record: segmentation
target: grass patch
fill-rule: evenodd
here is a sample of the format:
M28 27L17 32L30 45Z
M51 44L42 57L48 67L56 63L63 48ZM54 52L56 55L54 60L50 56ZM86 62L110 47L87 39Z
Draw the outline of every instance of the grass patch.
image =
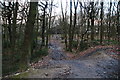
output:
M27 78L29 76L29 72L25 72L18 75L15 75L9 78Z

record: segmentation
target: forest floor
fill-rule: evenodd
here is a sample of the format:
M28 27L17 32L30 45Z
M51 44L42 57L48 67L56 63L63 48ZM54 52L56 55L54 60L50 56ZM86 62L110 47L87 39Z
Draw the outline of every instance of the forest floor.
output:
M27 71L21 74L16 74L17 76L15 77L20 78L18 77L23 78L118 78L118 71L120 71L120 67L118 63L119 63L120 59L117 55L117 52L113 52L114 48L110 47L102 47L100 45L98 49L98 47L92 48L89 49L80 53L71 53L64 51L64 45L60 40L55 38L50 41L49 48L49 55L45 57L42 58L44 59L37 61L39 62L33 63L31 64L31 68ZM83 55L80 55L81 54Z

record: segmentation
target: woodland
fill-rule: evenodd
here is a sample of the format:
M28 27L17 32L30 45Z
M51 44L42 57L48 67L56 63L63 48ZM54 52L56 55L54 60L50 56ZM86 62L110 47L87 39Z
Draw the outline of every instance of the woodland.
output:
M31 1L23 0L13 0L9 1L1 0L0 3L0 20L2 24L0 24L2 26L1 31L2 39L1 37L2 43L2 78L15 77L19 77L25 78L23 77L34 78L51 78L49 75L53 75L52 78L77 78L74 74L78 74L78 78L98 78L98 77L103 78L119 78L117 73L114 72L119 71L120 69L116 70L113 69L117 69L120 58L120 1L118 0L61 0L29 0ZM110 66L105 67L106 71L99 68L101 72L96 76L92 74L94 69L98 72L97 68L100 67L93 67L88 64L94 64L95 60L96 61L100 62L103 62L99 64L103 66L107 65L111 65L106 61L114 61L111 68ZM65 67L65 71L67 70L72 72L67 73L63 71L58 75L54 72L49 72L51 66L56 66L54 65L59 65L61 72L63 69ZM33 73L33 70L37 70L38 68L38 73ZM89 65L91 71L87 71L88 67L87 65ZM69 69L69 64L73 66ZM47 70L42 72L47 66ZM27 74L24 72L28 70ZM59 14L57 10L60 10ZM107 56L99 57L103 55ZM58 60L61 63L57 63ZM77 64L81 64L78 67ZM100 74L106 74L101 76ZM85 63L86 65L81 65ZM65 66L61 66L62 65L67 65ZM58 3L55 1L59 1ZM110 68L110 70L106 70ZM51 67L54 69L56 68ZM81 72L76 72L79 71Z

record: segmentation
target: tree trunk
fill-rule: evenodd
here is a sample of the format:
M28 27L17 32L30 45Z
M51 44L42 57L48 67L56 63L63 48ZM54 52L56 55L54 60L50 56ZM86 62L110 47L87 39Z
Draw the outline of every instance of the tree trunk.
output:
M12 44L12 49L14 53L15 48L16 38L16 32L17 24L16 26L17 15L18 5L18 1L17 3L16 1L15 6L13 13L13 20L12 33L12 42L11 46Z
M101 2L101 12L100 16L101 20L100 33L100 43L102 46L103 36L103 2Z
M120 2L119 0L117 7L117 31L118 41L119 43L118 44L120 47Z
M41 47L44 46L45 46L45 14L47 6L48 5L46 1L45 7L43 7L43 18L42 31L42 43Z
M50 10L49 14L50 12L49 19L48 30L48 36L47 40L48 38L48 44L50 39L51 34L49 32L50 32L51 24L52 12L52 10L53 0L51 2Z
M91 39L93 42L94 38L94 2L91 2L91 9L92 7L91 14Z
M76 20L77 16L77 12L78 0L76 6L74 1L74 5L75 12L74 17L74 24L72 30L72 43L73 41L73 40L75 32L76 23L77 21Z
M71 31L72 25L72 0L70 0L70 21L69 34L69 51L73 52L72 51L72 35Z
M12 32L11 27L11 23L12 11L9 9L8 8L9 12L7 13L8 19L8 25L9 23L8 27L9 37L10 44L12 44ZM9 8L11 6L11 2L9 2Z
M67 12L67 2L66 5L66 10L64 14L63 9L62 1L61 0L61 5L62 17L62 22L61 20L62 24L61 22L63 29L63 34L65 45L67 51L67 26L66 22L67 20L66 16Z
M108 31L108 45L109 43L110 38L110 34L111 30L110 32L111 28L110 30L111 26L111 12L112 2L110 2L109 14L109 18Z
M38 2L30 2L30 6L28 18L25 29L25 33L23 45L22 44L21 56L20 65L21 63L20 68L21 71L27 69L30 58L31 52L31 46L33 39L33 32L36 15L37 7Z
M48 17L46 17L46 48L48 48Z

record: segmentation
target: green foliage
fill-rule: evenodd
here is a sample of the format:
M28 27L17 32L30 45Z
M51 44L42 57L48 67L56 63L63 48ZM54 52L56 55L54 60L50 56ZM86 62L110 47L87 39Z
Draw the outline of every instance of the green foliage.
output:
M64 37L62 35L61 39L64 40Z
M18 53L14 54L3 54L2 61L2 73L3 77L5 75L11 74L17 72L19 68L19 64L20 54L16 54Z
M88 48L88 43L86 42L81 41L79 49L79 51L82 51Z
M110 44L115 45L116 45L120 42L113 40L104 40Z
M103 45L109 45L107 44L113 45L117 45L119 42L115 40L103 40ZM95 40L91 42L94 43L96 45L100 45L100 40Z
M94 46L100 45L100 40L93 40L92 42L91 40L91 45Z
M3 42L3 48L11 47L10 46L10 42L4 41Z
M78 45L78 41L73 41L72 43L72 47L76 49L77 49Z
M8 51L10 53L7 53L7 52L2 55L3 56L2 59L2 74L3 76L18 72L20 68L21 65L23 65L19 62L21 58L21 54L17 53L12 54L12 52ZM43 56L49 55L48 54L48 49L46 48L42 48L44 49L41 49L37 51L36 51L32 54L31 55L31 61L35 61L39 59Z
M41 49L37 51L35 51L35 52L31 54L31 62L34 61L35 61L39 59L43 56L49 55L48 54L48 49L46 48L42 48L44 49Z

